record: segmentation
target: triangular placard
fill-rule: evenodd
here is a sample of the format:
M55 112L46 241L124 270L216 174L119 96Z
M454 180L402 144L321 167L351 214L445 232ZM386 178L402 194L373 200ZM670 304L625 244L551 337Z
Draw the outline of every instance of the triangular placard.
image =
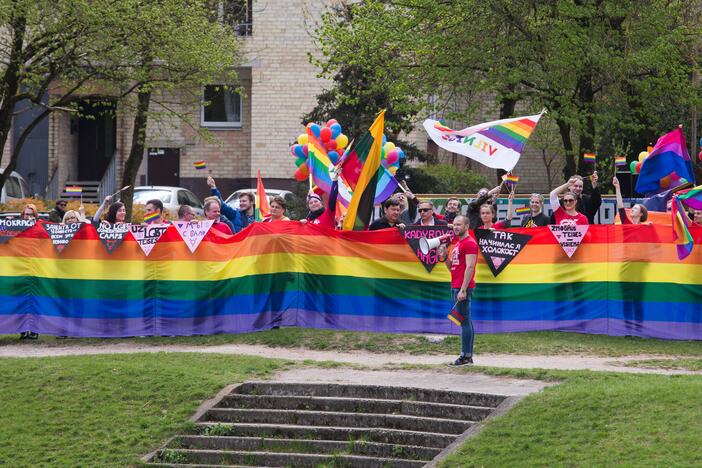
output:
M549 225L548 227L569 258L571 258L579 246L584 237L590 225L561 224L563 225Z
M169 224L159 224L155 225L145 224L132 224L130 227L130 232L142 249L146 256L149 255L155 245L168 228Z
M174 225L186 244L190 251L193 254L211 227L215 220L205 220L203 221L193 221L189 222L183 221L177 221L173 222Z
M96 230L101 241L110 255L122 242L125 236L130 231L129 224L111 224L106 222L102 222L97 226Z
M66 248L75 235L82 227L83 223L77 222L79 223L58 224L60 223L42 223L43 226L50 238L57 251L60 253Z
M533 236L519 233L488 229L476 229L474 232L480 250L488 266L495 277L506 268L509 263L519 254Z
M417 257L424 266L428 272L431 272L435 265L439 262L437 249L433 249L426 255L422 253L419 246L419 242L421 238L425 238L429 239L442 236L449 233L453 234L452 229L446 226L410 226L401 230L401 233Z
M7 219L0 219L0 244L7 243L11 239L12 239L31 227L35 225L35 220Z

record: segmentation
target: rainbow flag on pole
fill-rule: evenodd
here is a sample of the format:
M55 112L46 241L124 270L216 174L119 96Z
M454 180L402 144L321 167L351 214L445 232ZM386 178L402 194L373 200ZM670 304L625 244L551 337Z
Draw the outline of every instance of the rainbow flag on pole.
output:
M257 176L257 188L255 196L255 220L260 221L265 218L270 216L270 207L263 183L262 182L260 170L259 169Z
M193 163L193 164L196 170L202 170L206 169L206 162L204 161L197 161Z
M78 186L66 186L65 188L65 192L68 194L82 194L82 187Z
M333 165L324 146L316 137L310 127L307 127L308 143L308 154L307 165L313 181L320 189L326 193L331 193L332 182L330 172L333 168Z
M529 206L526 206L515 209L515 213L518 215L523 215L528 214L532 211L531 210Z
M675 241L678 257L681 261L689 256L694 246L693 238L689 230L690 224L690 220L687 214L686 206L696 210L702 210L702 186L698 186L675 195L671 206L672 210L673 238Z
M506 185L516 185L520 179L520 177L516 175L509 173L507 174L506 174L503 180Z
M596 163L596 154L594 153L584 153L583 158L584 162L591 163Z
M148 224L153 223L155 220L161 216L159 212L155 211L149 214L145 214L143 218L144 222Z
M618 167L623 167L627 165L627 163L626 156L615 156L615 166Z

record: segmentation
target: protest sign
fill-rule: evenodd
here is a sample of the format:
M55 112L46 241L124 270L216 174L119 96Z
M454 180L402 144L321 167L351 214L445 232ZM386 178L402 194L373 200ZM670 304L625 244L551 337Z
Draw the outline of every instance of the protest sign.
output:
M129 232L129 224L112 224L105 222L98 224L96 229L99 238L109 254L111 254L122 242L127 232Z
M193 221L189 222L183 221L177 221L173 222L174 225L192 254L194 253L200 243L211 227L215 220L205 220L203 221Z
M77 223L69 223L65 224L51 223L42 223L42 225L49 236L53 244L58 252L61 253L70 242L83 225L84 224L79 222Z
M33 219L29 220L13 219L0 219L0 244L6 243L10 240L34 225L36 221Z
M421 252L418 241L422 238L426 238L430 239L447 234L453 234L453 230L445 226L411 226L401 230L401 233L417 257L425 267L428 272L431 272L435 265L439 262L437 249L430 250L426 255Z
M149 225L151 224L130 224L130 232L142 249L145 255L148 256L155 245L168 228L170 226L166 224Z
M488 266L495 277L519 254L533 236L522 234L498 230L484 229L477 229L474 231L478 246Z
M587 225L573 225L566 224L564 225L549 225L548 227L569 258L571 258L579 246L588 230L589 226Z

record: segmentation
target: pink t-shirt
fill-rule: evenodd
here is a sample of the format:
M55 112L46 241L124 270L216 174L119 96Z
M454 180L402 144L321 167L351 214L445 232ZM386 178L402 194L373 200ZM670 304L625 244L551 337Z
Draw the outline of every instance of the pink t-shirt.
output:
M451 253L451 267L450 269L452 278L451 285L452 288L459 288L462 286L466 268L467 267L466 263L465 256L473 254L477 255L478 251L478 245L470 235L460 241L453 249ZM468 288L475 288L475 283L474 279L475 275L475 267L473 272Z
M563 208L559 206L554 212L554 217L557 225L589 225L587 217L581 213L577 213L573 216L569 215Z

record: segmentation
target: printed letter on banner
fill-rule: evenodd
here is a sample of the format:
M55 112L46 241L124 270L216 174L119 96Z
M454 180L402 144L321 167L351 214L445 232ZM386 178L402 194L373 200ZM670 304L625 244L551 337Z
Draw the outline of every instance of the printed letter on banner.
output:
M35 225L35 220L7 219L0 219L0 244L7 243L11 239L12 239L31 227Z
M211 227L215 220L205 220L203 221L193 221L189 222L183 221L175 221L173 223L180 235L191 252L193 254Z
M79 222L77 223L62 224L52 223L41 223L48 234L57 251L60 253L66 248L75 235L84 224Z
M488 266L495 277L506 268L509 263L519 254L533 236L529 235L497 230L483 229L476 229L474 232L480 250Z
M563 249L570 259L579 246L584 237L590 225L567 225L550 225L548 226L552 233Z
M101 241L109 254L111 254L122 242L126 233L130 231L129 224L112 224L105 222L101 222L96 230Z
M439 263L437 249L433 249L426 255L422 254L419 245L419 240L424 237L428 239L441 236L449 233L453 234L453 230L445 226L411 226L401 230L401 233L417 257L430 274L436 264Z
M146 256L148 256L157 242L169 227L167 224L151 225L147 224L132 224L130 227L130 232L139 245L140 245Z

